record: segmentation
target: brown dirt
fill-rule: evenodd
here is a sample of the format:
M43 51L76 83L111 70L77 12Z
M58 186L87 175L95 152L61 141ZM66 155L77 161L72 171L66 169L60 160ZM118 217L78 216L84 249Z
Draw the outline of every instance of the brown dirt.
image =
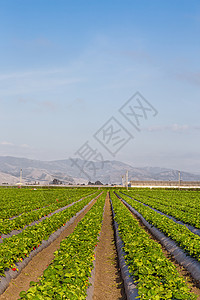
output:
M145 227L145 226L142 222L134 213L130 211L135 219L137 219L137 220L142 228L146 231L150 238L159 243L162 249L162 251L166 258L172 262L175 266L180 275L180 276L184 277L187 285L191 290L191 292L196 293L194 294L198 295L197 300L200 300L200 284L194 280L189 272L175 260L175 259L166 249L154 235L153 236L149 229Z
M9 285L5 292L0 296L0 300L15 300L20 298L18 294L22 291L26 291L29 289L29 285L30 281L38 281L40 276L42 275L44 271L54 258L53 254L60 246L60 242L73 232L78 223L84 216L94 204L96 201L95 199L86 209L86 210L79 215L72 224L63 231L59 237L46 248L36 255L22 271L17 278L12 280Z
M105 205L105 209L103 223L100 238L98 245L96 249L96 257L95 276L94 291L93 300L100 300L104 299L109 300L126 300L126 297L124 289L123 282L118 264L117 252L115 244L112 215L111 208L109 200L109 194L107 194Z

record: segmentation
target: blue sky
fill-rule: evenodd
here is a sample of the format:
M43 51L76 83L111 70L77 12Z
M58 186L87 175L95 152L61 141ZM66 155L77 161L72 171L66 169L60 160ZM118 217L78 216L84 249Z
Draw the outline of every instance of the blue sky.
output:
M129 163L134 166L159 166L200 173L199 141L200 127L199 117L200 107L200 1L178 0L159 1L151 0L97 1L25 0L0 0L0 106L1 110L0 121L1 128L0 145L0 155L11 155L30 158L49 160L75 157L78 150L87 140L91 147L101 153L105 159L114 159ZM94 135L113 115L134 137L113 156L94 139ZM137 132L119 113L120 107L138 90L159 113L154 117L151 115L141 123L141 131Z

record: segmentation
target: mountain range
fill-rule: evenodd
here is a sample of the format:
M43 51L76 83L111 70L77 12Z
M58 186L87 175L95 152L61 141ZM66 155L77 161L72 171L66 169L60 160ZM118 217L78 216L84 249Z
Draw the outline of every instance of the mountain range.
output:
M22 168L22 183L32 184L36 183L45 184L51 184L55 178L56 179L64 184L87 184L89 181L94 182L98 180L105 184L120 184L122 181L122 176L128 171L129 180L178 180L180 171L176 170L158 167L147 167L137 168L119 161L109 161L109 160L102 162L84 161L79 159L71 159L48 161L35 160L24 158L20 158L9 156L0 156L0 184L17 184L20 180L20 171ZM196 175L188 172L181 172L181 180L188 181L200 181L200 175Z

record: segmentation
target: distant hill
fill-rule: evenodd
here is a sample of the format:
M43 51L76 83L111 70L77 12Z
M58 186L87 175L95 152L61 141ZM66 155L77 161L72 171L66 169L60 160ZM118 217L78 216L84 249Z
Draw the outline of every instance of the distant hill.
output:
M84 175L76 165L73 165L70 159L63 160L47 161L33 160L24 158L20 158L8 156L0 156L0 184L4 183L13 184L19 182L20 171L21 167L23 171L22 178L23 176L23 181L29 183L40 182L40 184L48 184L54 180L52 179L57 179L66 184L85 183L86 185L88 181L94 182L99 180L104 184L109 183L107 184L113 183L117 184L121 183L121 178L125 173L127 169L129 173L129 180L178 180L178 171L176 170L164 168L152 167L135 168L119 161L104 161L102 165L100 162L89 162L78 159L76 164L86 166L88 167L82 171L86 171ZM185 181L196 181L200 180L200 175L197 175L186 172L181 172L181 179Z

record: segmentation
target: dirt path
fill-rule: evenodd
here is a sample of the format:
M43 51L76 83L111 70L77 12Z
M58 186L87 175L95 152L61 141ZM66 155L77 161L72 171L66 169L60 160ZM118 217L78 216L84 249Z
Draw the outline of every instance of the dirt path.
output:
M114 236L114 232L112 224L112 215L111 208L109 200L109 195L107 195L106 200L103 224L100 239L96 251L96 259L95 276L94 291L93 300L100 300L104 299L109 300L126 300L126 298L122 280L119 267L118 265L117 252L115 245Z
M6 291L0 296L0 300L15 300L20 298L19 296L19 292L28 290L30 281L38 281L38 277L42 275L44 271L54 258L53 254L60 246L60 242L74 231L75 228L78 223L84 216L94 204L97 201L95 200L88 206L86 210L79 215L72 224L63 231L59 237L46 248L37 254L22 271L19 276L11 281Z

